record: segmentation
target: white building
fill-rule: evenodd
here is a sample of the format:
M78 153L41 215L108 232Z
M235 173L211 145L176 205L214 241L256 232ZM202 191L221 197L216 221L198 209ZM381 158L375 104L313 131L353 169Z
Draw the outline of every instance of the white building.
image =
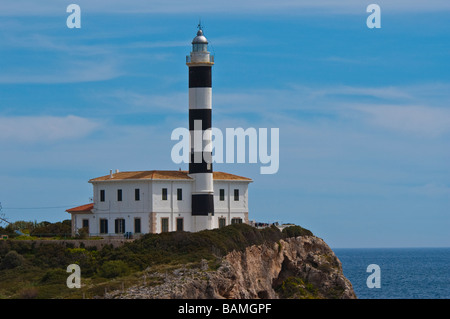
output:
M149 171L117 172L104 176L92 179L88 182L93 185L93 203L66 210L72 215L72 233L74 234L81 228L86 227L90 235L109 236L122 236L126 233L136 234L157 233L172 231L197 231L207 228L202 224L198 224L191 210L192 189L194 180L186 171ZM234 223L249 223L248 214L248 186L252 179L222 172L213 172L214 196L214 215L208 216L210 223L209 229L221 227Z
M89 180L93 187L93 203L66 210L72 214L72 233L74 234L81 228L88 228L89 234L106 236L113 235L153 233L172 231L197 231L216 228L235 223L248 223L248 186L252 179L221 172L213 172L212 163L205 159L211 158L212 150L211 127L212 117L212 69L214 59L207 50L208 42L200 26L197 35L192 42L192 50L186 61L189 71L189 129L191 134L189 171L160 171L112 172L108 175ZM194 137L199 132L203 138L198 143ZM200 129L195 128L199 122Z

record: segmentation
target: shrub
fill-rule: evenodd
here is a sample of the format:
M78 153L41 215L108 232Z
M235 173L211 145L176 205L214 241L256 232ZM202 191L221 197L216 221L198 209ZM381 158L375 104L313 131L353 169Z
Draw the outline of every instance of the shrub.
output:
M295 277L288 277L288 278L284 280L280 286L276 289L282 298L290 298L295 297L298 295L303 295L305 294L304 287L305 285L302 279Z
M43 276L40 281L41 284L65 284L66 280L69 275L65 270L57 268L55 268L47 271Z
M84 227L79 229L78 228L78 233L76 237L80 239L85 239L89 237L89 231L88 227Z
M24 257L16 252L16 251L13 250L8 252L2 260L0 265L0 269L12 269L22 265L24 262Z
M60 268L67 267L67 265L71 263L66 253L64 245L50 243L48 244L43 244L36 248L36 251L34 255L33 261L34 265L44 268L44 267L53 268Z
M31 235L35 236L44 237L62 236L62 237L71 235L71 221L69 220L63 220L65 221L55 223L43 222L41 223L31 231Z
M276 292L279 294L280 298L291 299L319 298L318 291L313 285L309 283L305 283L301 278L295 277L287 277L282 283L282 284L275 288Z
M290 226L283 229L282 232L284 234L288 237L307 236L311 236L313 235L312 232L307 229L303 228L299 226Z
M98 275L105 278L114 278L120 276L122 276L128 274L130 270L128 266L124 261L120 260L113 260L111 261L106 261L98 270Z

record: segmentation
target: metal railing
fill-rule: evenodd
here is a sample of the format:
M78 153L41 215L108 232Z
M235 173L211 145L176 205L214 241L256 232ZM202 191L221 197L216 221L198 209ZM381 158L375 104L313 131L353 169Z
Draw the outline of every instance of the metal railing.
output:
M195 61L199 63L205 62L208 63L208 62L210 63L214 63L214 55L209 55L209 61ZM192 62L191 60L191 56L189 55L187 56L186 57L186 63L190 63Z

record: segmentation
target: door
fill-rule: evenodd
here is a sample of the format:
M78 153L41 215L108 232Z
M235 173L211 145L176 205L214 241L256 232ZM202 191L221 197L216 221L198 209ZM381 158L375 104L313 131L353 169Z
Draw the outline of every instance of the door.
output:
M121 234L125 233L125 219L120 218L115 220L115 233L117 234Z
M161 218L161 232L168 232L169 230L169 219L167 218Z
M178 231L182 231L185 229L183 229L184 227L183 222L183 218L177 218L176 221L176 230Z

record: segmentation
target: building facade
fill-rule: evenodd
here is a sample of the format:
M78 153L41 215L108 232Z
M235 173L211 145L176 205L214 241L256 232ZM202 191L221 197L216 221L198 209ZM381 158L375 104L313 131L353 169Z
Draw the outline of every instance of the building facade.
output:
M86 229L90 236L122 236L127 233L134 234L157 233L175 231L196 231L217 228L236 223L249 223L248 214L248 185L253 181L249 178L221 172L213 172L213 194L214 213L208 216L208 227L204 227L204 223L196 225L197 220L192 213L192 191L194 187L195 179L186 171L140 171L136 172L115 172L108 175L92 179L88 181L93 185L93 203L66 210L72 215L72 232L74 236L82 228Z

